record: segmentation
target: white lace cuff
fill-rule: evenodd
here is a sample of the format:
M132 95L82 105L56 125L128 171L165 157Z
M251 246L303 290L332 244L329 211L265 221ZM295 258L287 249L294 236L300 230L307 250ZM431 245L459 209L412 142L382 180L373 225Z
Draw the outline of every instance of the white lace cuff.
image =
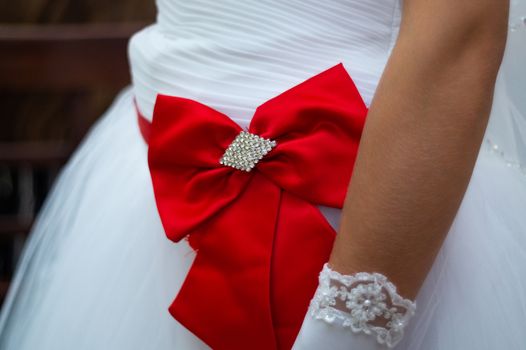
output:
M356 333L361 332L375 336L378 342L392 348L401 340L406 326L410 318L414 315L416 308L415 302L403 298L397 293L396 288L384 275L377 273L366 273L362 272L351 275L343 275L331 269L326 263L319 276L319 286L311 302L309 310L311 316L318 320L322 320L330 324L339 324L344 327L348 327Z

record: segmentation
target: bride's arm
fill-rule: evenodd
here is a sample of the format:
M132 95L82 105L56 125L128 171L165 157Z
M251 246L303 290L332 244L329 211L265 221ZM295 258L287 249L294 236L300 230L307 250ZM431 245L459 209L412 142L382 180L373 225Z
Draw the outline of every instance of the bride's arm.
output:
M385 274L398 288L400 294L411 299L415 297L428 272L456 214L470 179L488 120L496 76L502 58L506 40L508 17L508 0L405 0L399 37L380 81L368 115L342 215L342 221L330 261L331 266L340 272L376 271Z
M342 220L329 264L332 269L344 274L360 272L380 272L396 285L400 296L414 300L433 262L452 223L468 185L488 120L496 76L502 58L506 40L508 17L508 0L405 0L399 36L380 81L369 111L351 181L342 214ZM315 331L317 326L305 325L295 349L317 348L305 335L305 327ZM326 345L330 336L320 340Z

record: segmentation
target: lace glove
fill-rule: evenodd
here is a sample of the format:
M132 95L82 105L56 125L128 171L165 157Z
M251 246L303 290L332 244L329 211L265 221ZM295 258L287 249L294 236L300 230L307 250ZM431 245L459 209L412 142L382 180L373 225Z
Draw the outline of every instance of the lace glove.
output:
M325 263L319 277L319 286L312 300L306 317L293 349L297 350L318 349L381 349L387 347L392 348L402 339L405 328L409 320L414 314L416 307L415 302L402 298L396 291L396 287L384 276L378 273L359 273L351 275L343 275L333 270Z

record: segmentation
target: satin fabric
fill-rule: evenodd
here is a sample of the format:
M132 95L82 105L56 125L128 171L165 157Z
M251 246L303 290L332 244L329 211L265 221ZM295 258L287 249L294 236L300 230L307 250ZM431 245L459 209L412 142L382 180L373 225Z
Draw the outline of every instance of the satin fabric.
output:
M299 331L310 300L317 286L317 275L329 256L336 233L315 205L341 208L351 176L367 112L367 108L346 69L339 63L262 104L256 110L248 131L277 142L277 146L259 162L250 173L219 164L219 160L226 149L242 128L226 115L194 100L173 96L159 95L156 102L152 126L140 117L140 127L149 144L148 159L157 206L167 237L176 242L186 238L197 252L197 256L179 293L169 309L172 315L213 349L290 349Z

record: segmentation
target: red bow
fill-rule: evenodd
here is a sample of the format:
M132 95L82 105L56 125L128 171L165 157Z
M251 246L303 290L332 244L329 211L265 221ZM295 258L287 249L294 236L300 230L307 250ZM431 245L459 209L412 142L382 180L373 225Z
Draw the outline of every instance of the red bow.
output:
M317 277L331 250L335 232L315 205L341 208L350 179L367 111L365 104L343 64L339 63L262 104L255 111L248 132L276 141L276 146L249 172L220 164L219 160L242 128L224 114L196 101L178 97L159 95L156 102L150 136L148 158L157 205L167 236L176 242L188 236L190 244L198 253L180 291L169 310L177 320L215 350L256 350L291 349L318 283Z

